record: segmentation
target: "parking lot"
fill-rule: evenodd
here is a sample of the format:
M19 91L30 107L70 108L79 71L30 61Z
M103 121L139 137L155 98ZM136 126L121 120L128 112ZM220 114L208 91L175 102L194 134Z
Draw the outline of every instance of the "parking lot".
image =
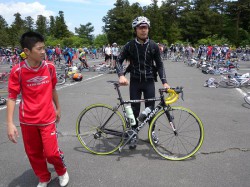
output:
M155 153L148 142L146 125L139 135L139 142L136 150L130 150L126 146L122 153L117 153L107 156L99 156L88 153L81 145L76 137L75 126L77 117L82 110L87 106L94 103L105 103L115 107L117 100L117 96L113 86L107 83L108 80L118 80L117 74L104 74L97 72L83 72L83 81L74 83L68 82L61 86L57 87L62 110L62 117L61 121L58 125L59 137L59 144L65 155L65 159L70 177L69 187L114 186L175 186L173 187L186 186L190 187L199 186L210 187L249 186L250 182L250 128L249 124L250 118L250 106L244 103L243 97L245 93L250 90L234 88L233 89L219 88L211 88L203 87L204 82L213 75L204 74L198 69L194 67L189 67L180 62L164 61L166 71L169 84L174 87L179 86L184 86L184 101L180 100L173 105L183 106L191 109L200 117L203 122L205 130L205 137L204 142L201 148L195 156L188 160L182 161L171 161L165 160ZM1 106L0 115L0 166L1 180L0 187L25 187L36 186L38 181L30 167L29 162L24 151L18 119L18 104L15 111L15 124L17 125L20 136L16 145L9 141L6 134L6 108ZM240 62L240 73L250 72L250 62ZM53 179L49 186L54 187L59 186L53 166L49 166L52 173ZM128 87L121 87L123 98L128 98ZM99 63L103 60L91 60L90 65ZM157 82L155 87L160 88L161 84Z

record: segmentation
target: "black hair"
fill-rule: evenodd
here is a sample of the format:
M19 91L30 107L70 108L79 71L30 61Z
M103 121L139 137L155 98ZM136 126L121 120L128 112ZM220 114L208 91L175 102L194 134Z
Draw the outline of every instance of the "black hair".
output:
M32 49L38 41L39 42L44 42L44 38L40 33L32 31L27 31L29 32L25 32L21 37L20 42L22 49L27 48L30 50L32 50Z

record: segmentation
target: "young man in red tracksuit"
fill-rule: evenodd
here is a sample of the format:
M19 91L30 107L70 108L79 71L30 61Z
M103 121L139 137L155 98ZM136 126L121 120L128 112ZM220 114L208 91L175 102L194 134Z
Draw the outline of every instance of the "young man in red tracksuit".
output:
M38 33L30 31L23 34L21 38L20 43L27 57L25 61L20 62L19 64L12 68L9 80L8 91L9 93L7 105L7 125L8 137L13 143L17 143L18 132L13 120L14 111L17 95L21 93L22 99L19 108L19 117L25 150L31 165L35 173L39 179L39 183L37 187L46 187L51 180L51 175L47 167L47 162L53 165L59 177L60 186L65 186L68 184L69 178L66 167L63 160L63 154L59 148L58 145L56 129L56 124L60 119L60 108L57 91L56 91L55 86L57 81L55 69L54 65L43 60L45 55L44 37Z

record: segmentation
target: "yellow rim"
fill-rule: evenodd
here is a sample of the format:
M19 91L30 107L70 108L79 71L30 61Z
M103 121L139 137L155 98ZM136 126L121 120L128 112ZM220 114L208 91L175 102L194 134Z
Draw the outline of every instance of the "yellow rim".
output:
M94 104L85 108L79 115L76 122L76 134L78 138L78 139L84 148L90 152L99 155L106 155L111 154L117 150L119 149L119 148L123 143L123 138L120 139L122 139L120 143L112 150L107 152L100 152L94 151L87 146L84 142L81 137L81 134L79 132L79 126L81 117L85 114L85 112L91 109L91 108L98 107L104 107L113 110L113 107L105 104ZM119 111L116 111L116 113L120 118L122 122L123 128L124 129L126 129L125 120L124 118Z
M167 156L159 152L155 146L154 142L153 144L152 135L151 137L153 125L158 117L164 113L164 110L162 110L156 114L156 115L153 119L150 125L149 132L148 130L148 135L150 142L150 143L154 149L158 154L164 158L168 159L169 160L176 160L174 161L184 160L194 155L200 148L203 142L204 138L204 129L203 124L199 117L192 111L189 109L182 107L172 107L173 109L186 111L187 112L191 114L197 121L199 125L201 131L200 133L201 135L199 143L195 149L190 153L187 155L183 157L178 158L169 156Z

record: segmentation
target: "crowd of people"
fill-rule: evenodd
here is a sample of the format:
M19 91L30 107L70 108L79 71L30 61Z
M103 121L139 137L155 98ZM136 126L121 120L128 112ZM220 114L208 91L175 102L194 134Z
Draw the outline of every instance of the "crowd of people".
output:
M206 60L223 58L227 59L233 56L247 61L250 60L250 46L243 47L233 48L227 44L221 45L202 45L195 47L189 44L185 45L183 44L173 44L169 45L157 43L163 60L170 59L178 61L180 59L187 59L196 58L200 59L205 56ZM72 65L74 59L79 59L82 63L82 68L88 68L87 59L104 59L104 63L108 65L113 69L115 68L115 63L118 56L123 46L118 44L114 42L113 44L107 44L100 48L92 47L87 48L87 47L76 48L72 47L61 47L60 44L53 46L49 46L45 48L46 54L46 60L60 63L63 58L66 64ZM10 64L11 67L25 59L26 57L22 50L19 47L11 48L10 47L6 48L0 47L0 64Z

